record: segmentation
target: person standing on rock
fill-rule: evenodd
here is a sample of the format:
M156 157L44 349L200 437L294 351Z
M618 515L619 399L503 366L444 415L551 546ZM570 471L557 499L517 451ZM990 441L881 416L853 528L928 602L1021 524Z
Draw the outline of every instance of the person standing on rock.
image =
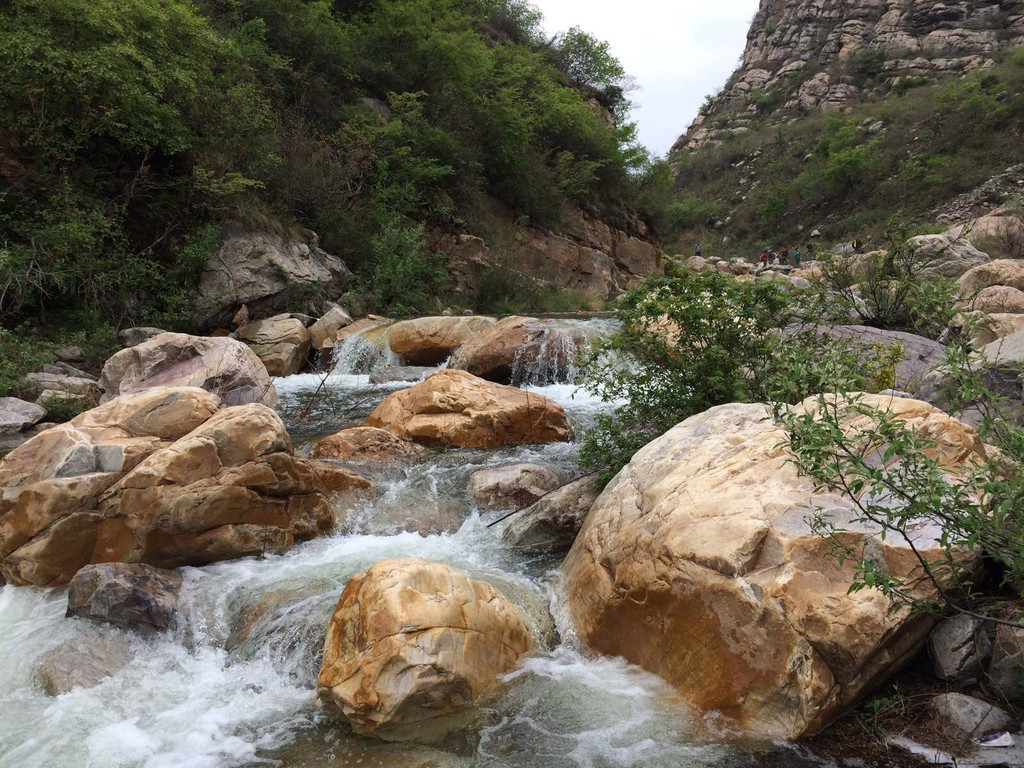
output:
M796 269L800 269L803 255L798 245L794 252L794 264Z
M768 268L769 260L769 252L766 248L762 253L760 257L760 261L762 269Z
M699 258L702 257L702 244L698 242L695 247L694 251L694 255Z

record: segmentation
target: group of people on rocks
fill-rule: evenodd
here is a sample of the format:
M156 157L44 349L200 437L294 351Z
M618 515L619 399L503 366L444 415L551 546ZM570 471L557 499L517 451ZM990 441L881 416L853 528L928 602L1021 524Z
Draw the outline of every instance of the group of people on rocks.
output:
M783 248L777 253L773 252L770 248L765 248L760 255L759 260L761 267L766 268L769 264L791 265L798 269L800 268L805 257L805 252L801 250L800 245L797 245L791 252L789 248ZM810 243L805 244L806 252L806 258L811 261L814 256L814 245Z

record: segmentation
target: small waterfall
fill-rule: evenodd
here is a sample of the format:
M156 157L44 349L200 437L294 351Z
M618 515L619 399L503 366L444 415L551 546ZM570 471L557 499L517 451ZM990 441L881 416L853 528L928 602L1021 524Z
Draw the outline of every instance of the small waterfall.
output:
M371 375L389 366L397 366L402 364L402 360L391 350L386 330L381 330L379 325L349 334L334 351L332 373L344 375ZM364 334L375 332L376 338L369 338Z
M540 337L518 349L512 364L511 383L515 386L542 386L553 383L577 385L583 378L583 362L589 354L596 339L610 336L618 330L619 324L616 320L602 319L574 320L543 320L545 328Z

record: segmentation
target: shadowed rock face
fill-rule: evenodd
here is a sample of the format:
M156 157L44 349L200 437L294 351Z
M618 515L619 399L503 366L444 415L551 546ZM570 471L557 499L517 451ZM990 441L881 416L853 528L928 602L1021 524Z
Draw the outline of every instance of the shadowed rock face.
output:
M146 563L161 567L205 564L219 560L287 549L294 541L312 538L330 530L334 519L325 497L329 492L370 485L363 477L297 456L280 418L262 403L226 407L218 397L197 387L153 388L115 399L32 438L0 460L0 572L10 583L41 586L66 584L85 564L103 562Z
M534 645L519 610L489 584L472 579L450 566L417 558L385 560L352 578L342 593L328 629L318 687L320 697L334 704L360 733L394 736L394 728L422 723L468 706Z
M463 371L447 369L434 374L415 386L389 395L368 417L365 425L385 429L402 439L438 447L493 448L511 444L561 442L569 439L569 422L562 407L546 397L515 388L486 381Z
M571 617L581 638L595 651L623 657L666 679L699 711L719 711L747 734L771 738L797 738L814 734L917 651L934 620L895 611L879 590L848 591L854 575L853 557L840 565L829 542L813 533L805 520L816 507L833 516L855 552L872 551L890 573L913 580L920 566L909 546L856 523L857 513L845 497L816 492L811 481L798 475L784 446L785 433L773 424L764 405L733 404L715 408L686 420L638 452L595 502L562 568ZM922 401L865 396L866 404L887 409L937 442L936 459L953 469L985 454L977 433ZM928 560L939 557L938 531L920 527L916 545ZM855 420L845 428L859 430Z
M758 115L754 96L777 90L781 109L838 111L860 93L859 87L836 77L828 68L832 62L842 61L865 47L883 52L883 95L898 77L936 78L947 73L963 74L991 64L996 53L1024 44L1024 6L1019 2L976 2L965 0L762 0L750 27L741 64L724 89L699 116L673 147L673 153L696 148L746 126Z

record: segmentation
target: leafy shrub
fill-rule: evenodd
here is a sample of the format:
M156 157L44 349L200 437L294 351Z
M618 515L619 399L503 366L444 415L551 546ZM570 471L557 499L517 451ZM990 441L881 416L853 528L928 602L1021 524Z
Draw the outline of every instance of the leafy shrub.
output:
M884 70L886 55L882 50L870 48L862 48L850 56L847 65L848 70L858 85L862 86L876 79Z
M391 217L384 224L380 232L372 238L374 265L368 281L368 288L375 295L380 310L395 314L406 314L425 308L430 299L436 297L447 276L442 255L426 253L424 249L424 228L420 226L406 226L396 217Z

